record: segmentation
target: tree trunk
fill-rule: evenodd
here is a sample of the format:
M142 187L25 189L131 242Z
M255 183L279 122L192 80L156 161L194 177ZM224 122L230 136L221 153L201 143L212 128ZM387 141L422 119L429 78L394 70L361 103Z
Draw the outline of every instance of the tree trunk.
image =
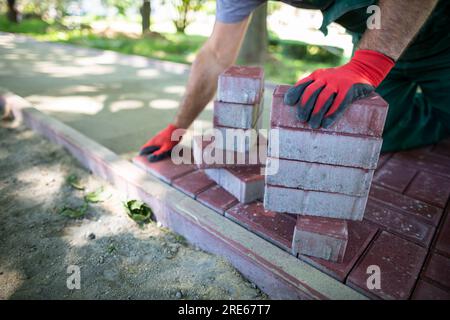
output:
M265 60L267 51L268 40L267 23L267 1L264 4L260 6L253 12L249 26L242 46L240 52L238 60L240 64L251 65L258 65L262 64Z
M19 13L17 9L16 8L16 1L14 0L7 0L8 11L7 16L9 21L17 23L18 21L19 23Z
M142 33L145 34L149 32L150 32L150 26L151 8L151 4L149 0L144 0L140 12L141 10L142 22Z

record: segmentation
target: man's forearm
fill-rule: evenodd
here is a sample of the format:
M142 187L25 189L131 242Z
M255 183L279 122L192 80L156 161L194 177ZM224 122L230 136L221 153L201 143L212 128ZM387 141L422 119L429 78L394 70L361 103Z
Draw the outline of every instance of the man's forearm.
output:
M379 5L381 13L381 29L368 29L364 34L359 45L359 49L373 50L382 53L396 61L398 59L425 22L431 13L438 1L439 0L380 0Z
M214 54L208 45L205 45L198 54L192 66L186 89L186 92L182 100L174 122L175 126L186 129L193 121L214 96L216 90L218 75L228 66L227 64L218 62Z

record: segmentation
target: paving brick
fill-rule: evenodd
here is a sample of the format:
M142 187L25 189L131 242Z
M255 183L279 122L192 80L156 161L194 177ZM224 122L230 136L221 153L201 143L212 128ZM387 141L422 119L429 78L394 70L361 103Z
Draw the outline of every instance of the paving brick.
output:
M425 280L419 280L416 285L416 287L411 298L411 299L416 300L450 300L450 292L442 289L432 284Z
M351 104L341 118L333 125L329 128L321 128L320 131L334 132L381 137L383 130L388 108L387 103L377 94L373 93L366 98L360 99ZM284 94L291 86L283 85L277 87L274 92L272 105L271 120L271 126L276 127L297 128L310 130L309 124L298 121L295 107L285 105L283 101Z
M208 177L202 170L198 170L191 173L189 173L177 179L173 180L172 185L183 192L190 196L194 198L200 193L205 190L215 185L215 182Z
M450 290L450 258L443 256L439 254L432 254L427 264L424 272L424 276L436 282Z
M381 168L393 155L393 153L381 153L379 157L378 164L377 163L377 168Z
M389 206L387 206L382 203L369 199L366 208L364 218L383 227L383 228L411 241L415 242L425 247L429 247L436 228L410 215L407 215Z
M441 252L442 252L450 256L450 214L448 213L447 213L446 217L439 231L439 236L438 234L437 240L435 244L435 248ZM447 211L450 212L450 209Z
M214 101L214 113L213 122L214 126L221 126L237 128L248 129L252 128L259 129L261 128L261 116L263 109L263 102L250 105L246 104L239 104L216 101Z
M197 169L194 164L174 164L170 158L165 159L157 162L149 162L145 156L138 156L132 159L133 163L140 167L149 173L153 175L167 183L171 184L173 180Z
M271 157L280 158L310 162L371 169L376 168L382 142L381 138L345 135L335 133L314 131L310 130L296 130L281 128L279 130L279 142L269 138L269 154Z
M411 214L420 219L435 226L437 226L439 222L442 215L443 209L429 204L425 202L418 200L412 198L373 184L370 190L369 197L375 199L400 210L406 213Z
M278 212L285 212L295 214L317 216L354 220L362 220L367 199L367 197L358 197L341 194L316 191L308 191L297 189L274 186L266 184L264 195L264 205L266 209Z
M376 172L373 179L374 183L376 183L402 193L413 179L416 174L417 174L418 170L414 168L404 166L401 162L393 160L389 160L379 169Z
M285 250L290 251L294 229L296 223L296 219L290 215L277 213L265 210L261 202L257 201L250 204L238 204L225 212L225 216L240 224L255 233Z
M227 168L213 169L205 169L205 173L213 180L238 199L242 203L248 203L258 199L262 199L264 194L264 175L261 174L261 169L256 167L240 167L242 168L225 169Z
M341 262L343 259L347 245L348 239L347 220L318 217L306 216L298 216L296 225L294 232L292 246L292 254L296 255L305 255L320 258L331 261L337 262Z
M196 199L204 205L221 214L224 214L225 211L233 206L238 203L238 200L224 189L218 185L214 185L214 186L199 194Z
M300 189L341 193L349 195L360 196L367 196L370 187L373 174L373 170L368 170L357 168L346 167L282 159L267 157L266 168L271 172L277 172L273 174L266 175L266 181L268 184Z
M410 296L419 273L422 267L426 254L425 249L411 242L407 241L385 231L384 230L372 244L366 253L356 266L351 272L346 283L357 290L371 297L385 299L408 299ZM379 266L381 274L381 289L367 289L367 280L370 275L367 271L369 266Z
M260 102L264 85L264 69L257 67L231 66L219 75L217 94L217 101L246 104L252 104Z
M376 226L366 221L348 221L348 241L343 261L340 263L329 261L323 259L305 256L300 256L301 260L305 261L340 281L343 282L366 248L374 237L378 229Z
M194 162L199 169L218 168L228 168L245 166L246 167L251 166L260 168L265 165L267 150L267 140L261 135L258 141L258 144L254 146L246 153L225 150L215 144L215 140L210 136L195 136L192 142L193 148Z
M425 149L422 148L408 151L404 151L395 153L392 158L401 162L405 166L413 167L422 171L433 173L445 177L450 178L450 162L444 157L437 156Z
M223 142L221 146L219 144L219 148L230 151L243 153L247 152L253 148L257 144L258 140L258 131L254 129L242 129L226 127L215 125L217 126L213 127L221 133L223 138Z
M450 139L445 139L436 144L432 150L433 153L438 154L445 157L450 158Z
M445 178L431 173L420 172L414 179L406 191L405 194L414 198L430 203L439 207L445 207L450 195L450 179Z

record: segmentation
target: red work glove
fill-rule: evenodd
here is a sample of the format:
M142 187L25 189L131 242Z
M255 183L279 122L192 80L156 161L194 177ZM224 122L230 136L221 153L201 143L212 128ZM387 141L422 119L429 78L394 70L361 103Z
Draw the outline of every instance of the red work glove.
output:
M284 97L285 104L294 106L298 105L297 114L299 120L310 123L311 128L328 127L341 116L346 108L354 101L371 94L387 75L394 65L394 61L390 58L378 52L369 50L357 50L351 60L346 64L340 67L317 70L307 77L298 81L295 85L287 91Z
M170 156L172 148L180 142L181 138L176 141L172 141L171 137L173 132L179 128L170 123L166 128L159 132L151 139L140 148L139 155L148 155L148 160L151 162L155 162L167 157Z

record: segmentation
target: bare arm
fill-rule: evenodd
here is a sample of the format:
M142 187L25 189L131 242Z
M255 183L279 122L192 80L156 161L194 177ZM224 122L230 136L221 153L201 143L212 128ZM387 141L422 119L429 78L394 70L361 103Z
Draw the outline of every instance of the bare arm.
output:
M235 62L237 56L248 24L248 18L241 22L233 24L227 24L216 22L211 36L206 42L200 50L192 66L185 93L174 121L174 125L180 128L188 128L193 121L213 97L215 93L219 74Z
M380 0L379 5L381 13L381 29L367 30L364 34L359 45L359 49L373 50L384 54L395 60L399 58L431 13L438 1L439 0Z

